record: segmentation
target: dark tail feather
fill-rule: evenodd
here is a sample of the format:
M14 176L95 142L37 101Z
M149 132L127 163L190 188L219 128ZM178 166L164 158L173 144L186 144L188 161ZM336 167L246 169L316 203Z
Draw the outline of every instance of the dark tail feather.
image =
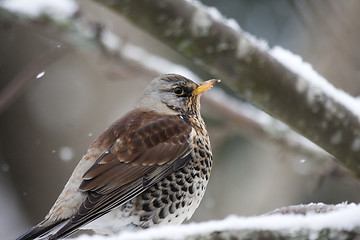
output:
M33 227L28 231L16 239L17 240L32 240L34 239L43 237L48 233L55 228L60 224L64 222L67 219L59 221L47 226L40 226L43 224L41 223Z
M79 230L77 226L72 225L71 221L66 224L58 231L54 234L50 236L49 235L49 240L53 240L62 239L67 237L73 234Z

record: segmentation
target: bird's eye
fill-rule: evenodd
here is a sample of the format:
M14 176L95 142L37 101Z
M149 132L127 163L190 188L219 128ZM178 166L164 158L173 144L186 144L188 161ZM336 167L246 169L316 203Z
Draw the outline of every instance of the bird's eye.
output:
M174 89L173 87L173 92L177 95L182 95L184 93L184 89L180 87L175 87Z

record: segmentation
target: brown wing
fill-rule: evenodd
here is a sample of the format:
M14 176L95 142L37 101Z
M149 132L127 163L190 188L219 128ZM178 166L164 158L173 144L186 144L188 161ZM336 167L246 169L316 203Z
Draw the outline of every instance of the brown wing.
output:
M103 142L108 142L110 137L112 142L111 146L84 175L80 190L88 193L87 197L73 218L61 229L54 236L54 238L67 236L78 229L81 226L111 211L113 208L122 204L136 196L172 172L177 170L184 166L189 160L189 138L192 127L181 118L173 115L165 116L156 114L152 112L133 111L122 119L114 124L100 137L98 141Z

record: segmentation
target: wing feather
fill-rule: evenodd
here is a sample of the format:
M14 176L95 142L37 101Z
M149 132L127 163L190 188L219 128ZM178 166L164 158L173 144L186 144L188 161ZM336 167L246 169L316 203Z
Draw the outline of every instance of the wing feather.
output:
M180 117L174 115L162 116L152 112L145 112L137 111L129 114L130 116L124 117L122 121L118 122L106 131L112 139L110 142L105 136L101 136L101 140L109 143L109 148L88 170L84 175L79 189L88 194L86 198L72 219L53 236L52 239L62 238L71 234L76 231L80 227L100 217L120 205L139 195L154 184L173 172L181 168L189 161L191 148L189 140L192 127Z

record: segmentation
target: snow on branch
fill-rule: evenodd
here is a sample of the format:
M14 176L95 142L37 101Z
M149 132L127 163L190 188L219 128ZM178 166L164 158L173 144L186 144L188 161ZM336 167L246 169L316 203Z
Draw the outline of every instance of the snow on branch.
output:
M122 14L138 26L147 31L215 76L222 79L224 84L233 89L236 93L285 123L327 151L356 175L360 177L359 159L360 141L359 103L352 97L331 85L308 65L298 60L301 59L277 47L270 50L265 42L260 40L241 30L234 20L225 19L216 9L207 7L196 1L146 0L140 2L121 0L104 0L99 2Z
M39 16L44 13L47 15L51 16L51 18L55 20L60 21L68 19L75 14L78 8L74 0L61 0L57 1L39 0L26 1L20 0L4 0L0 2L0 6L10 11L30 17L34 18Z
M360 101L351 96L347 93L341 90L336 88L331 84L323 77L314 70L310 64L303 61L301 57L294 54L289 51L278 46L276 46L269 50L269 53L276 59L283 64L290 70L297 74L302 79L298 79L297 83L297 88L299 92L304 91L310 87L311 87L311 91L307 91L307 101L311 103L316 97L316 91L321 91L325 93L333 98L340 103L350 111L357 115L360 119ZM334 110L331 105L327 106L327 111L331 111Z
M118 236L89 236L83 235L75 239L78 240L111 240L120 239L143 240L167 239L176 240L184 239L188 240L203 239L286 239L292 238L301 239L348 239L359 233L360 229L360 206L355 204L348 204L344 203L337 205L314 204L293 206L274 213L260 216L248 217L243 217L231 216L223 220L210 221L201 223L186 224L178 226L171 225L148 229L135 232L124 232Z

